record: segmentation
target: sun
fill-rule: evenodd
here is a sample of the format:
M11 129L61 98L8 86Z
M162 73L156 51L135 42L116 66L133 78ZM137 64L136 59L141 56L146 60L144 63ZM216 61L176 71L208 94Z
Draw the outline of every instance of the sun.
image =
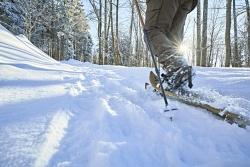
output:
M188 46L183 43L181 43L178 48L178 53L183 54L181 55L186 55L189 51L189 50Z

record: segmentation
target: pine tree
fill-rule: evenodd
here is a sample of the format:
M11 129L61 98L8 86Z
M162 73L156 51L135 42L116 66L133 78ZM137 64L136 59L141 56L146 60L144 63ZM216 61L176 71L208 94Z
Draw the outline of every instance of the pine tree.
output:
M59 0L25 0L27 1L20 0L10 1L6 0L5 2L0 2L0 21L4 26L15 34L24 33L30 41L42 50L57 60L61 60L73 58L83 61L90 61L91 59L90 55L91 55L93 43L90 35L88 31L89 28L87 22L83 7L80 0L73 0L69 1Z
M24 13L21 11L16 2L8 0L7 0L3 2L0 2L0 24L1 24L7 28L10 31L15 34L23 34L25 30L24 27Z

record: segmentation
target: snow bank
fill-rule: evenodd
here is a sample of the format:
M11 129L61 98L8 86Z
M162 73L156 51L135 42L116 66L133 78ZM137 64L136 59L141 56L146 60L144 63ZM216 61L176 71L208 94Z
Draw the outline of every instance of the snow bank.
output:
M28 39L22 35L23 36L17 36L17 37L12 34L1 25L0 26L0 36L1 36L0 40L1 52L0 63L14 63L18 61L21 65L21 63L30 62L35 62L40 63L38 62L56 63L56 61L49 57L44 53L28 41Z

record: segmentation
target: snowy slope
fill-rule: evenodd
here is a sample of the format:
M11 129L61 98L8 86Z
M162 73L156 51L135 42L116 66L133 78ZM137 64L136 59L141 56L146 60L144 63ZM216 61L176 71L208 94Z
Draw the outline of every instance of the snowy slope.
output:
M118 167L129 166L138 167L193 166L250 166L250 128L243 129L219 120L207 112L170 100L171 106L176 106L179 110L174 113L174 122L169 121L168 115L162 112L164 104L161 98L149 91L144 91L144 84L148 79L149 68L134 68L107 66L100 66L74 61L63 63L56 62L38 49L22 36L16 37L0 26L0 166L7 167L49 166L72 167L105 167L114 166ZM249 117L250 101L250 69L235 69L197 68L197 75L195 81L195 91L207 96L214 105L228 107Z

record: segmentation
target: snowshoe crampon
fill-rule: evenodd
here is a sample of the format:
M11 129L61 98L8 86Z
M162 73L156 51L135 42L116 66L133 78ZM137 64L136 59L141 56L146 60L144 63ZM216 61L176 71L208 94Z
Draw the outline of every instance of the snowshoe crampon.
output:
M187 83L188 85L188 87L191 88L193 87L192 78L194 75L194 73L192 73L192 66L185 66L178 69L178 70L174 72L170 72L165 74L161 74L162 80L165 84L166 82L166 88L169 90L176 90L180 88L181 90Z

